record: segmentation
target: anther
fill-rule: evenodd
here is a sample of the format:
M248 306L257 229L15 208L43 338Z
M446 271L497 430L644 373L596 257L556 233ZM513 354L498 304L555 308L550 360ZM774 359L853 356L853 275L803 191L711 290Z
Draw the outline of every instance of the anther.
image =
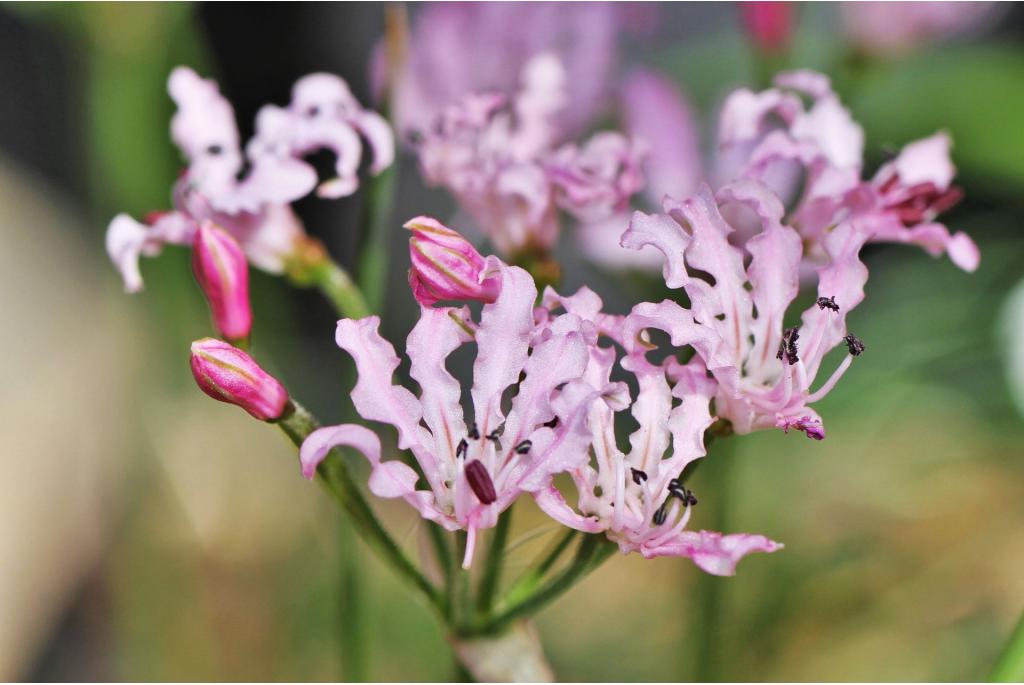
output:
M223 151L223 147L217 143L212 145L208 146L206 150L207 154L215 156L220 155Z
M504 424L502 424L486 436L488 440L490 440L494 443L496 447L500 448L500 437L503 433L505 428Z
M477 440L481 437L478 429L477 424L474 423L469 431L468 436L470 439Z
M849 334L843 338L848 347L849 354L854 357L858 356L864 352L866 348L862 341L852 334Z
M556 415L549 421L542 424L544 426L553 429L558 426L559 422L559 417Z
M653 516L653 524L660 526L665 522L667 518L668 506L670 499L667 498L663 504L657 509Z
M469 461L465 466L465 476L470 487L480 502L486 505L495 502L497 498L493 482L485 466L478 460Z
M525 454L529 452L532 446L532 441L528 439L518 444L514 449L515 452L519 454Z
M817 306L822 310L828 309L834 312L839 312L839 307L835 300L835 296L831 296L829 297L818 297L816 301Z
M791 365L796 364L799 360L797 342L799 338L799 327L793 327L784 329L776 357L780 360L784 360Z
M465 456L468 450L468 444L466 439L461 439L457 446L455 454L457 458Z
M633 482L637 485L640 485L648 479L647 474L643 471L635 468L631 468L631 474Z
M670 497L676 497L686 506L692 506L698 503L697 499L692 491L686 488L679 479L672 479L668 485L668 490Z

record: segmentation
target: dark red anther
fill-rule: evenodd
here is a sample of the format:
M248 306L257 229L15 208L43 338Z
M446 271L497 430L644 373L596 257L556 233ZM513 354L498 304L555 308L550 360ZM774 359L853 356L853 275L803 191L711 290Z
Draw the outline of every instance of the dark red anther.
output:
M473 460L465 464L465 476L470 487L481 503L486 505L495 502L497 498L493 482L485 466L478 460Z

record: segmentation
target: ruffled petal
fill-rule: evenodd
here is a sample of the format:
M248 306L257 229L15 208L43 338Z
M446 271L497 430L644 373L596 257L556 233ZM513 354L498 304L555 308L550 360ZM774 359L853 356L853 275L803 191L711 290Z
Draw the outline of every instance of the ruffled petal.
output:
M446 358L462 344L470 339L465 330L452 317L468 318L468 310L422 307L419 321L408 337L406 349L411 362L410 375L422 387L420 402L424 419L433 436L435 455L445 455L453 459L457 443L467 435L460 402L461 388L458 381L447 371Z
M663 214L650 215L637 211L633 215L628 228L621 236L620 246L632 250L640 250L646 246L652 246L661 251L664 257L663 275L668 288L681 288L689 281L684 256L687 248L691 242L691 238L676 221Z
M540 509L551 518L557 522L568 527L588 533L599 533L604 529L603 524L597 518L590 516L583 516L579 514L569 505L556 487L552 484L533 493L534 499Z
M497 270L501 276L501 291L496 301L483 307L481 322L476 334L478 353L474 365L472 395L475 419L481 432L484 436L502 423L501 397L506 388L516 382L526 361L533 325L533 307L537 293L532 277L522 269L505 265L492 257L488 259L492 270Z
M380 464L381 449L379 439L373 432L362 426L351 424L344 424L320 428L314 431L304 440L300 450L300 463L303 477L310 480L315 476L317 467L334 447L343 446L355 448L364 455L375 470Z
M709 574L721 576L732 576L739 561L748 554L758 552L775 552L784 546L761 535L743 534L724 535L718 532L704 531L697 532L683 531L678 536L656 548L641 550L646 558L661 556L682 556L690 558L700 568Z
M746 247L752 258L746 274L752 287L751 296L757 315L751 327L754 338L747 365L748 374L763 382L778 374L778 363L775 356L782 334L785 312L799 292L799 268L803 252L802 241L796 231L781 223L784 210L780 201L766 187L755 181L747 180L724 186L718 193L719 200L740 203L754 210L762 224L763 230L747 241Z
M364 110L353 116L351 122L368 141L373 151L373 160L369 169L371 174L378 175L393 164L395 155L394 135L387 121L378 113Z
M695 312L703 325L715 327L733 358L738 362L743 359L750 346L748 336L752 318L751 296L744 286L747 279L743 264L742 252L727 241L733 228L722 218L710 189L704 184L697 193L681 202L667 201L666 206L669 215L678 222L689 226L692 232L692 240L686 251L686 262L692 268L706 272L714 278L714 286L710 289L692 279L685 288L693 304L700 304L703 311L695 307Z
M400 449L412 449L418 458L430 455L423 447L425 435L419 423L422 416L421 404L406 388L392 384L392 377L400 362L391 344L378 334L380 319L375 315L358 320L344 319L338 322L336 336L337 345L347 351L354 359L358 372L358 380L351 394L354 407L364 419L382 422L395 426L399 435L398 445Z

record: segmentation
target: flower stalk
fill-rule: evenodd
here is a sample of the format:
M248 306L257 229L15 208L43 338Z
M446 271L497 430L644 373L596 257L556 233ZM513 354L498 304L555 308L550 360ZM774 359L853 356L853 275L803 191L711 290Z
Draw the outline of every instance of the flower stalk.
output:
M340 448L334 447L316 467L317 479L349 514L356 530L367 544L372 548L408 583L422 594L430 605L444 615L444 600L438 591L412 562L384 527L362 494L349 471ZM311 413L293 401L277 424L295 446L300 447L304 440L320 425Z
M1021 682L1024 678L1024 615L1022 615L1018 622L997 663L989 678L990 682Z

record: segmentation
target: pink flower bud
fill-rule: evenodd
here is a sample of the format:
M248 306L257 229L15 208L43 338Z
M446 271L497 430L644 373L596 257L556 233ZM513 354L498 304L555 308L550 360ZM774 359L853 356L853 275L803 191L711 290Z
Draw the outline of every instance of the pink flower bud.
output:
M766 53L783 53L789 48L793 30L793 8L790 2L768 0L766 1L752 1L740 3L740 9L747 34L758 49Z
M248 268L245 254L236 240L228 233L209 221L204 221L195 235L192 261L194 274L207 298L215 325L224 338L237 341L248 338L252 324L252 315L249 301Z
M237 405L256 418L265 421L272 421L282 417L289 399L286 390L279 381L265 372L249 354L225 342L211 337L192 342L190 365L195 379L201 390L217 400Z
M405 227L413 232L410 244L411 269L409 279L414 296L421 305L430 306L441 300L494 302L498 295L499 281L497 276L484 277L485 259L463 236L432 218L421 216L406 222Z

